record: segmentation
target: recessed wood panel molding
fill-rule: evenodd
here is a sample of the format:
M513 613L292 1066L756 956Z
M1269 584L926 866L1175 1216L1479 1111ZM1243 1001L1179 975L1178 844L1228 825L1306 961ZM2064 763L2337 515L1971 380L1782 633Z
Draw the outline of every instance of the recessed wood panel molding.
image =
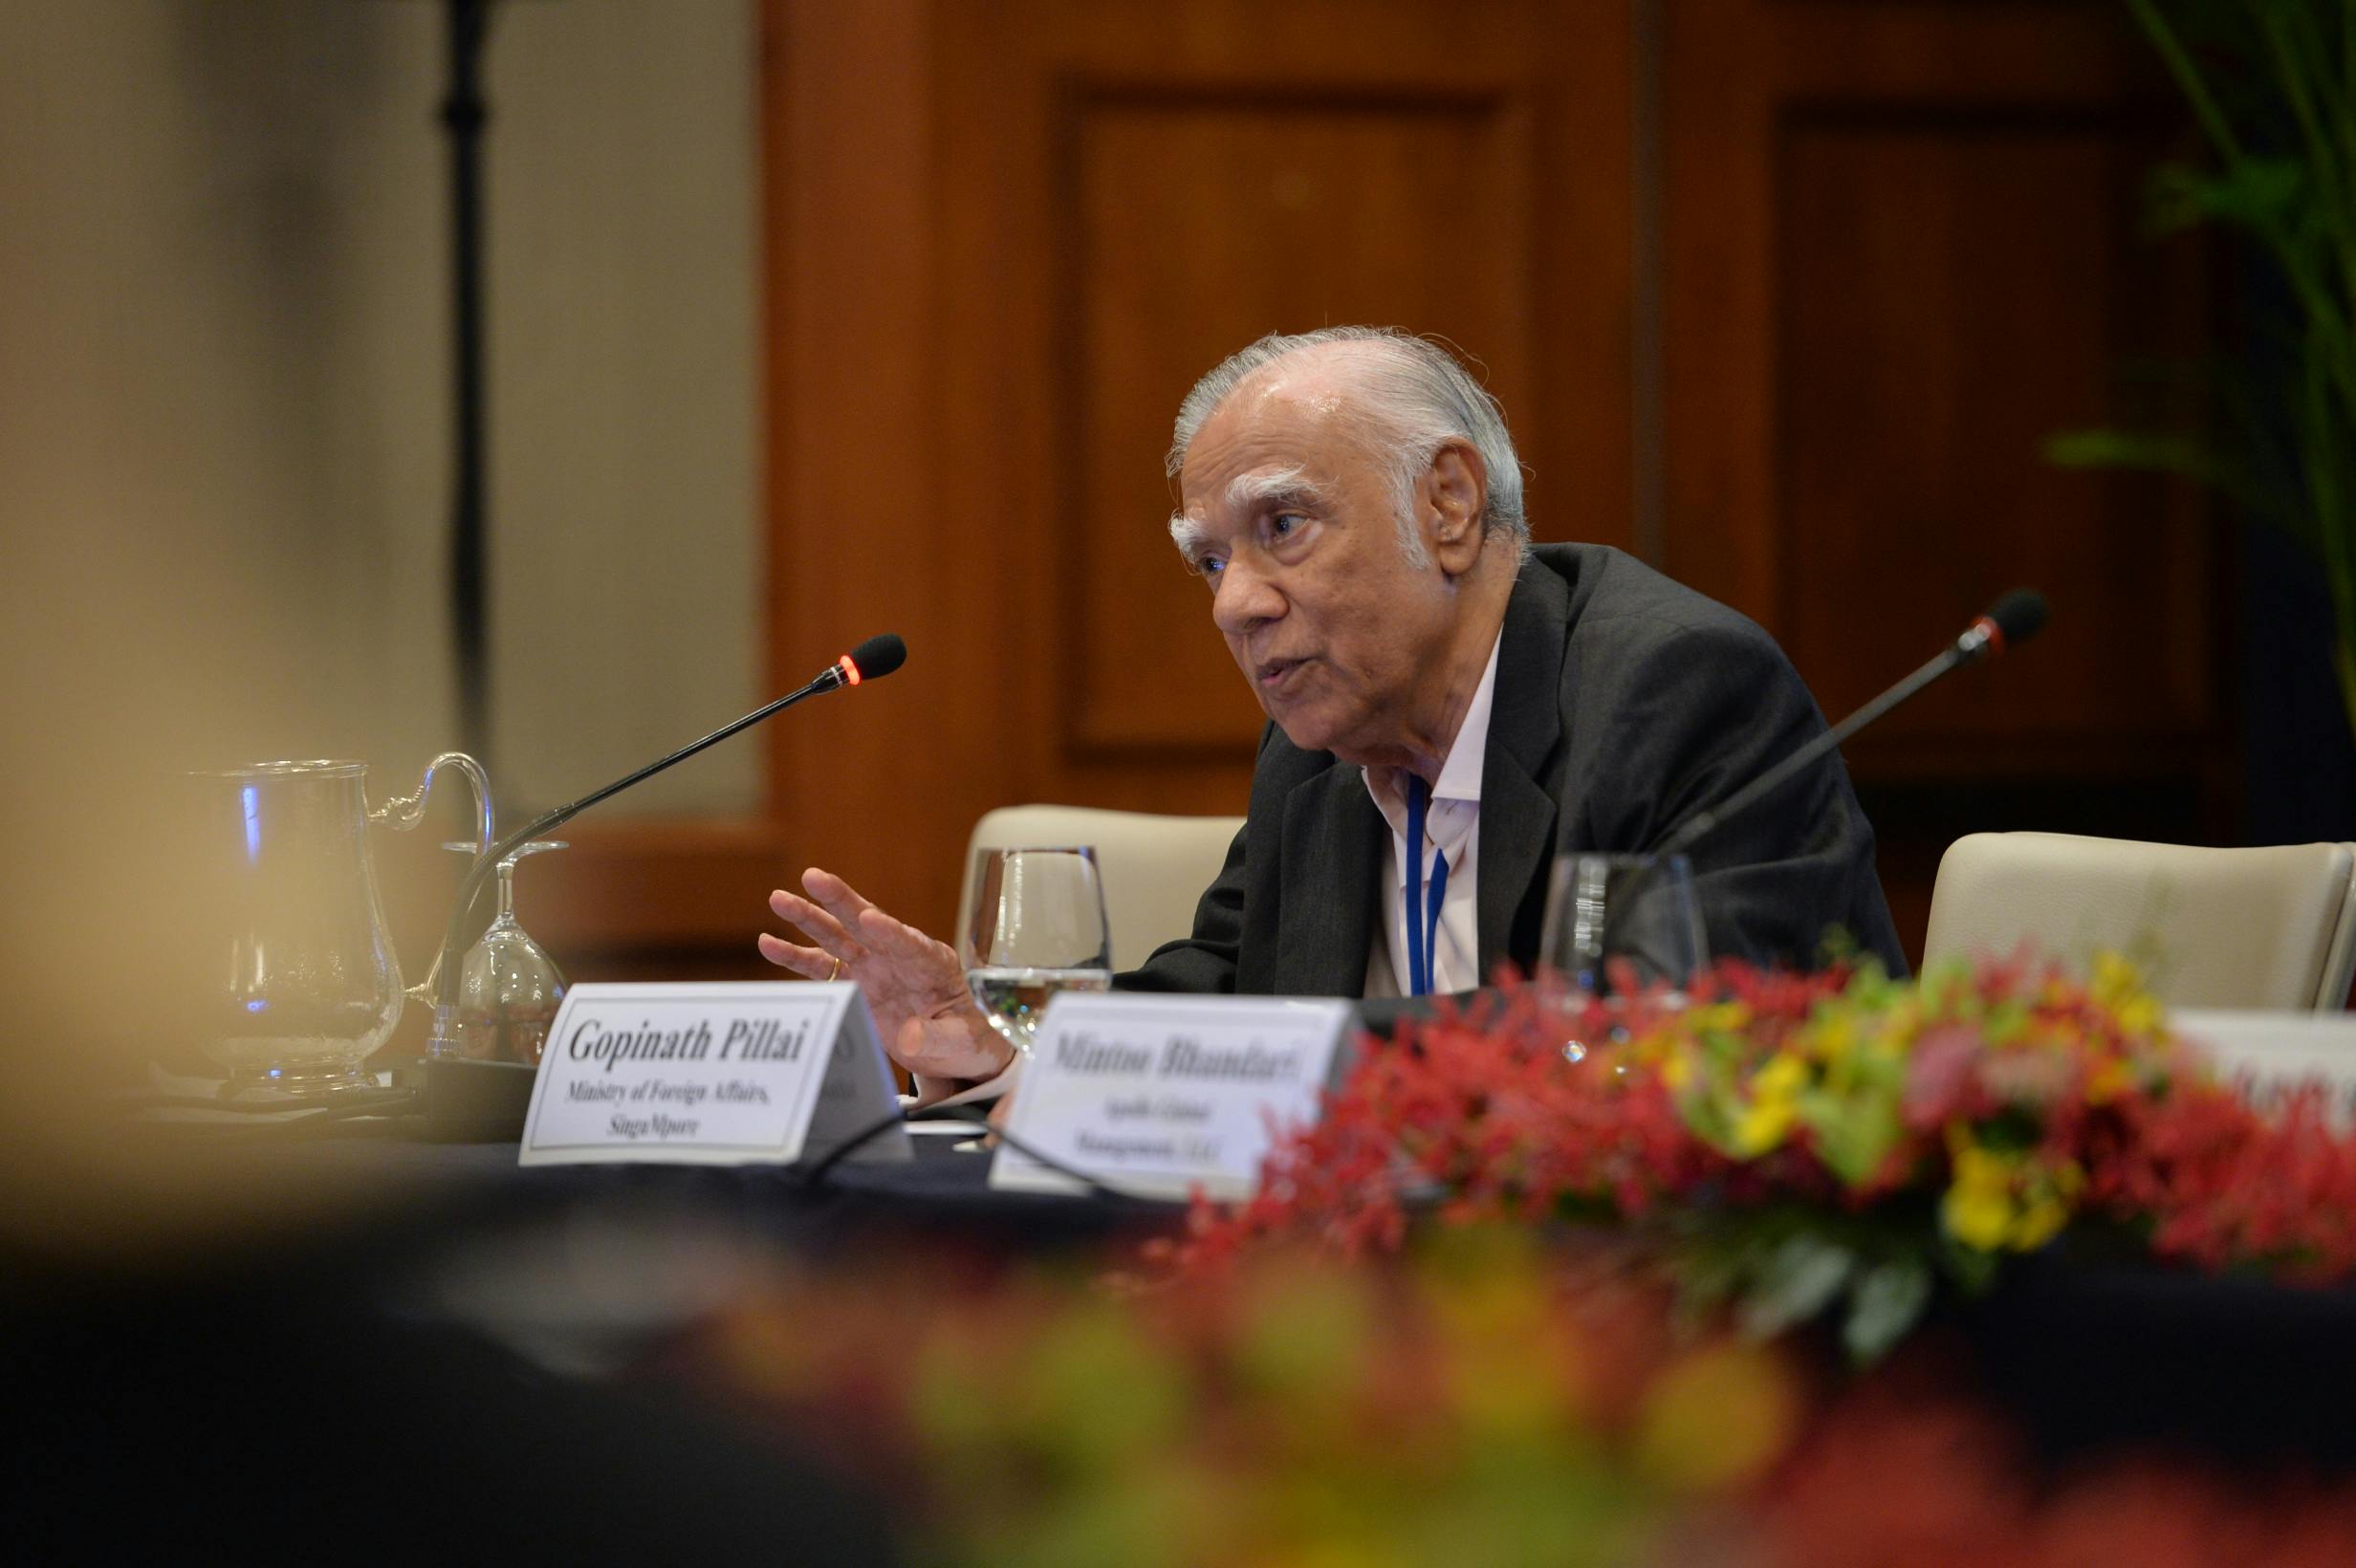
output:
M2034 583L2055 602L2053 628L2021 664L1972 674L1896 715L1848 751L1861 778L2186 775L2210 766L2220 740L2217 550L2194 495L2138 476L2062 472L2041 456L2048 436L2148 414L2117 395L2127 361L2196 351L2205 308L2197 248L2155 249L2140 233L2140 188L2171 120L2165 88L2107 7L1732 0L1665 10L1665 555L1671 573L1748 612L1779 637L1828 711L1843 712L1916 664L2004 587Z
M1773 611L1788 649L1831 711L1853 708L2008 587L2033 582L2062 609L2023 669L1957 681L1895 714L1858 749L1864 763L1886 768L2078 767L2199 743L2214 716L2206 581L2212 539L2183 492L2144 478L2057 470L2041 455L2047 437L2108 418L2123 354L2182 344L2185 323L2135 280L2138 263L2165 259L2134 239L2145 152L2119 116L1826 111L1788 116L1777 132L1777 360L1778 577ZM2169 612L2170 636L2153 637L2154 610Z
M1628 538L1628 60L1625 0L1563 7L1532 0L1199 0L1178 7L1026 0L997 6L771 5L773 576L779 664L799 668L816 627L903 630L912 649L905 674L773 740L774 810L793 843L909 919L947 931L967 832L983 809L1028 799L1207 814L1242 809L1258 713L1166 535L1172 496L1161 467L1179 399L1216 359L1264 332L1367 320L1446 335L1487 366L1529 462L1532 513L1544 537Z
M2037 827L2196 839L2229 836L2233 761L2224 700L2224 554L2193 493L2138 476L2062 472L2040 456L2050 434L2150 415L2121 393L2130 360L2196 354L2208 308L2198 246L2153 247L2141 235L2139 185L2182 114L2118 7L2007 0L1963 6L1948 0L1662 0L1663 556L1672 574L1749 613L1780 638L1828 712L1843 712L1919 663L2002 588L2029 582L2052 597L2053 627L2018 659L1961 676L1845 749L1881 837L1883 878L1905 938L1918 941L1939 852L1963 831Z
M1531 155L1528 114L1504 98L1298 95L1272 107L1261 95L1156 95L1090 91L1076 94L1061 121L1069 181L1053 231L1072 235L1058 325L1071 343L1073 373L1057 387L1070 462L1057 521L1083 659L1074 670L1065 728L1070 755L1233 756L1254 738L1262 717L1218 639L1208 634L1207 593L1171 592L1182 568L1158 524L1173 498L1155 457L1167 443L1177 396L1217 359L1266 331L1336 322L1402 322L1489 352L1490 382L1511 410L1537 417L1529 403ZM1446 213L1452 244L1414 238Z

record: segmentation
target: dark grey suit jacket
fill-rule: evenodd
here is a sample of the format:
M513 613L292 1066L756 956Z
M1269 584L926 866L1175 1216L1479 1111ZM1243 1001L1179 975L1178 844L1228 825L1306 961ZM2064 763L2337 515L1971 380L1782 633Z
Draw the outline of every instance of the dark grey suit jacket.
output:
M1825 728L1813 698L1772 639L1752 621L1606 546L1540 545L1522 565L1504 621L1485 759L1478 846L1477 927L1481 973L1507 958L1527 970L1538 953L1550 865L1559 853L1648 851L1692 813L1718 803ZM1130 990L1357 997L1363 987L1388 831L1356 767L1294 748L1272 723L1262 734L1246 824L1198 907L1192 935L1165 946L1115 983ZM1836 925L1901 974L1906 965L1874 869L1873 836L1836 753L1718 827L1690 851L1712 954L1805 966Z

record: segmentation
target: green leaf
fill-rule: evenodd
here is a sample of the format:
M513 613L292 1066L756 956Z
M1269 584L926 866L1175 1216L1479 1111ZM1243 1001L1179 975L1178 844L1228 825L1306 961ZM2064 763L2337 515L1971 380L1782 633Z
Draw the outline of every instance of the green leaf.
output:
M1839 1295L1858 1265L1857 1255L1847 1247L1820 1235L1801 1232L1786 1238L1769 1257L1756 1283L1745 1297L1737 1318L1744 1332L1756 1339L1770 1339L1819 1315Z
M1711 1228L1689 1240L1682 1251L1675 1273L1676 1282L1675 1318L1680 1330L1695 1331L1736 1296L1745 1279L1757 1271L1760 1250L1748 1235L1724 1233L1724 1228Z
M1962 1244L1942 1232L1939 1239L1938 1260L1943 1271L1970 1296L1984 1295L1994 1284L2000 1266L2000 1259L1997 1254Z
M1862 1273L1850 1287L1848 1312L1843 1327L1843 1342L1853 1361L1862 1366L1878 1361L1915 1326L1931 1300L1934 1274L1928 1260L1918 1256L1884 1261Z
M2059 467L2072 468L2126 468L2171 473L2227 490L2239 490L2242 479L2236 468L2199 440L2183 436L2095 428L2060 433L2046 439L2042 449L2045 460Z
M1846 1185L1858 1187L1873 1175L1905 1135L1896 1085L1865 1085L1847 1096L1814 1091L1800 1097L1798 1116L1816 1134L1818 1154L1828 1167Z
M2264 236L2288 236L2302 227L2308 209L2308 171L2295 160L2244 157L2228 164L2222 172L2214 174L2180 165L2164 166L2153 174L2149 188L2151 223L2163 233L2215 220Z

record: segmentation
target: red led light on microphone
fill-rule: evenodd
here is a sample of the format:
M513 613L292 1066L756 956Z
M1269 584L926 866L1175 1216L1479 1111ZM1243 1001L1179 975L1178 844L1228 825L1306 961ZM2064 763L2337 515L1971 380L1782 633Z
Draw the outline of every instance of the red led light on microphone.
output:
M848 653L839 660L837 667L843 672L845 684L854 686L862 682L861 670Z
M2007 641L2001 626L1990 616L1983 615L1973 623L1973 630L1983 633L1986 640L1984 651L1993 656L2000 656L2006 651Z

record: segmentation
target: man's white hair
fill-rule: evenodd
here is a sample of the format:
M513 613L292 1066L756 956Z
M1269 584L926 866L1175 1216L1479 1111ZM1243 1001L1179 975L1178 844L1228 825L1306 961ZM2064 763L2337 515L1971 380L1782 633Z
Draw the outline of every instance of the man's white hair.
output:
M1231 356L1199 380L1180 406L1165 470L1174 478L1180 473L1187 450L1211 414L1244 381L1267 366L1300 351L1337 344L1362 345L1365 370L1351 388L1354 409L1369 427L1363 433L1376 456L1385 462L1402 547L1417 565L1429 560L1412 512L1415 486L1443 444L1458 440L1469 442L1481 457L1487 482L1483 529L1522 546L1530 536L1522 498L1522 472L1500 405L1451 353L1433 341L1392 328L1343 326L1298 334L1268 334Z

